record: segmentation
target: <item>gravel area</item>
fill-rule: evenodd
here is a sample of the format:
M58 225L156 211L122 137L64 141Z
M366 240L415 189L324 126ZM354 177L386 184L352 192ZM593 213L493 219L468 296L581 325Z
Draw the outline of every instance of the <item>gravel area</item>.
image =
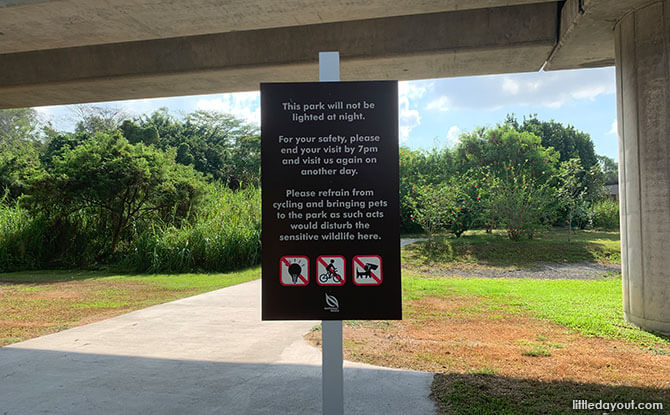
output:
M429 270L422 270L423 272L434 275L447 276L453 275L467 277L498 278L522 278L545 279L596 279L604 277L608 272L621 272L620 265L607 265L591 262L585 262L581 263L572 263L560 264L550 263L538 264L531 268L506 268L492 267L474 264L444 268L432 268ZM403 238L401 241L401 247L420 241L426 240L426 238Z
M539 264L532 268L502 268L478 266L441 268L428 271L429 274L446 276L453 275L467 277L498 278L521 278L544 279L579 279L586 280L604 278L608 272L621 272L620 265L605 265L597 263L587 262L583 263L561 264Z

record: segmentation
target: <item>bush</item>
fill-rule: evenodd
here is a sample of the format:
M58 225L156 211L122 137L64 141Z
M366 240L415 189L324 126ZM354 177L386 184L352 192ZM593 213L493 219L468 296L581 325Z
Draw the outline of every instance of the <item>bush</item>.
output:
M597 202L592 205L593 217L592 222L594 228L617 230L619 229L619 203L608 199L607 199Z
M530 238L534 237L538 232L546 228L550 218L553 214L556 198L554 189L547 183L539 183L538 180L517 170L514 166L509 166L506 171L498 176L490 173L485 177L486 185L490 194L490 216L496 217L499 224L505 228L510 239L517 241L523 236Z

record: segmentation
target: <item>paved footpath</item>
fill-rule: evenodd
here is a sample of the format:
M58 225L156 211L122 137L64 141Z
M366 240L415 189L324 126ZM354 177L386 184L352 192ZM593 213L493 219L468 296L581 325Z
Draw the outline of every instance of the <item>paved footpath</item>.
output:
M303 335L319 322L260 322L260 280L251 282L148 308L103 321L0 348L0 415L31 414L236 414L319 414L321 410L321 352L303 341ZM435 405L428 397L433 374L429 373L395 370L345 361L345 414L435 414Z

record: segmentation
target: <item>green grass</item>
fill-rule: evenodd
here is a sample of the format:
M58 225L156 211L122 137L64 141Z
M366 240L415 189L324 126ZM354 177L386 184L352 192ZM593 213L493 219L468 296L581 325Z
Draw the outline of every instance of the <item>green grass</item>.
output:
M476 297L484 301L475 304L479 307L495 308L504 307L511 310L520 308L531 312L538 317L549 320L589 336L597 336L609 338L621 338L645 346L660 344L666 345L670 344L670 338L641 330L625 321L623 315L621 281L619 277L611 277L595 280L504 279L464 278L426 278L419 275L406 273L403 278L404 296L406 300L420 298L424 296L467 296Z
M50 271L30 271L0 274L0 282L5 282L19 284L29 284L21 288L25 290L39 290L39 287L32 284L47 284L61 282L88 280L102 282L108 281L135 282L150 284L158 288L170 290L186 290L196 292L205 292L253 280L260 277L260 267L256 266L239 271L224 273L194 273L172 274L116 274L107 272L89 271L66 271L62 270Z
M496 231L492 234L487 234L483 231L469 231L459 238L452 236L440 236L432 243L418 242L409 246L402 251L403 264L407 266L436 266L452 264L481 264L491 266L512 267L528 267L538 263L574 263L592 261L613 264L620 264L620 241L618 232L588 231L577 231L571 235L568 242L568 229L554 228L532 240L510 241L503 231Z

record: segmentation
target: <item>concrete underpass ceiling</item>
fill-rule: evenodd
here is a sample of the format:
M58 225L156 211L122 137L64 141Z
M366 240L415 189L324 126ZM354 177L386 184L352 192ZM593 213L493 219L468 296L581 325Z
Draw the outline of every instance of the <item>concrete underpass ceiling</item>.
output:
M537 71L545 65L548 70L612 65L613 61L613 25L624 13L649 1L593 0L415 0L116 0L0 0L0 108L238 91L258 89L258 82L316 80L317 51L340 50L343 80L382 79L416 79L498 73Z

